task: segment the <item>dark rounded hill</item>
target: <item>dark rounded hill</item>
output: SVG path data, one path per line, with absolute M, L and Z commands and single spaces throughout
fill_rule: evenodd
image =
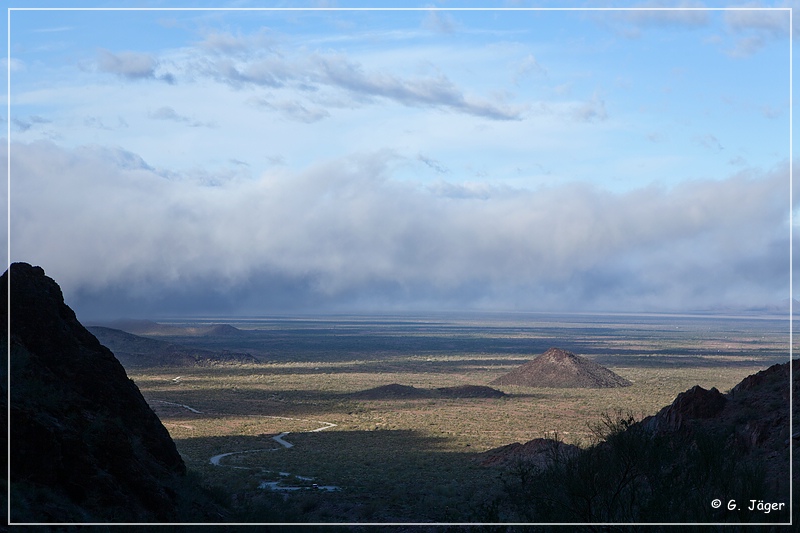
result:
M 596 363 L 567 351 L 556 348 L 551 348 L 531 361 L 492 381 L 491 385 L 514 385 L 530 387 L 555 388 L 609 388 L 630 386 L 631 382 Z
M 428 390 L 418 388 L 411 386 L 393 383 L 353 393 L 352 397 L 360 399 L 372 400 L 393 399 L 402 399 L 425 398 L 431 397 Z
M 469 385 L 462 385 L 458 386 L 437 388 L 436 390 L 441 396 L 455 398 L 498 398 L 506 396 L 505 392 L 487 386 Z
M 404 399 L 433 398 L 497 398 L 505 396 L 503 392 L 487 386 L 469 385 L 464 385 L 449 387 L 442 387 L 434 389 L 426 389 L 393 383 L 361 391 L 352 394 L 353 398 L 369 400 Z
M 60 287 L 42 268 L 15 262 L 0 280 L 0 300 L 7 302 L 10 278 L 10 461 L 11 519 L 15 522 L 160 522 L 180 520 L 179 506 L 184 488 L 186 467 L 169 434 L 115 356 L 80 324 L 72 310 L 65 304 Z M 7 307 L 1 305 L 0 322 L 7 323 Z

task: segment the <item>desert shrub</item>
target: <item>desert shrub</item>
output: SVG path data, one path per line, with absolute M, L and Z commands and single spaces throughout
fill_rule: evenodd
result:
M 604 415 L 598 423 L 592 426 L 593 444 L 575 455 L 553 454 L 548 465 L 544 467 L 521 463 L 509 469 L 504 476 L 505 494 L 491 512 L 496 516 L 524 522 L 645 523 L 714 522 L 746 522 L 752 520 L 773 520 L 772 516 L 763 516 L 712 508 L 710 502 L 717 497 L 725 501 L 736 499 L 743 504 L 755 495 L 766 495 L 765 468 L 752 457 L 747 457 L 729 445 L 730 440 L 726 434 L 696 430 L 691 432 L 656 435 L 637 424 L 633 416 L 617 414 Z

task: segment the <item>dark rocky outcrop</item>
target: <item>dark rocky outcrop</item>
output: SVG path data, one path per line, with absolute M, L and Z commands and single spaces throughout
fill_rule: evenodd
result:
M 790 374 L 794 391 L 800 390 L 800 360 L 790 362 L 776 365 L 746 378 L 726 394 L 696 386 L 678 395 L 674 402 L 638 423 L 633 416 L 620 413 L 604 416 L 600 424 L 590 425 L 594 442 L 585 449 L 557 453 L 561 444 L 553 440 L 537 439 L 524 445 L 514 444 L 486 452 L 476 457 L 480 465 L 501 467 L 507 483 L 504 496 L 494 503 L 499 512 L 515 521 L 610 523 L 657 523 L 788 522 L 790 483 L 798 483 L 798 473 L 790 467 L 790 453 L 798 454 L 798 439 L 790 433 L 790 401 L 795 426 L 799 424 L 800 410 L 797 397 L 790 399 Z M 718 494 L 726 494 L 722 504 L 733 501 L 736 507 L 711 507 L 708 502 Z M 758 500 L 775 503 L 767 510 L 752 507 Z M 795 492 L 793 505 L 799 503 Z
M 655 415 L 642 420 L 639 425 L 656 435 L 667 435 L 680 434 L 692 438 L 697 432 L 720 434 L 728 446 L 749 457 L 754 457 L 763 462 L 770 480 L 777 486 L 783 488 L 788 482 L 788 449 L 792 440 L 789 431 L 789 375 L 789 363 L 774 365 L 746 378 L 724 395 L 713 388 L 707 391 L 698 386 L 678 395 L 674 402 Z M 800 388 L 800 359 L 792 361 L 795 394 Z M 794 403 L 795 418 L 800 408 L 796 397 Z M 795 428 L 799 422 L 795 419 Z
M 532 387 L 569 388 L 606 388 L 631 386 L 630 382 L 595 362 L 558 348 L 551 348 L 531 361 L 492 381 L 491 385 L 512 385 Z
M 724 409 L 728 399 L 715 388 L 707 390 L 697 385 L 678 395 L 671 405 L 664 408 L 656 415 L 641 422 L 649 429 L 655 431 L 673 431 L 681 429 L 687 421 L 698 419 L 710 419 L 716 417 Z
M 11 395 L 10 417 L 11 435 L 11 516 L 13 521 L 54 522 L 136 522 L 173 521 L 177 519 L 178 485 L 182 482 L 186 467 L 167 431 L 113 354 L 79 323 L 74 313 L 65 303 L 59 286 L 38 267 L 16 262 L 0 279 L 0 301 L 6 302 L 10 273 Z M 7 323 L 6 306 L 1 304 L 0 323 Z
M 475 460 L 479 465 L 487 467 L 499 467 L 512 468 L 521 463 L 542 468 L 554 461 L 573 456 L 580 451 L 579 447 L 553 439 L 545 438 L 537 438 L 524 443 L 514 443 L 489 450 L 478 455 Z

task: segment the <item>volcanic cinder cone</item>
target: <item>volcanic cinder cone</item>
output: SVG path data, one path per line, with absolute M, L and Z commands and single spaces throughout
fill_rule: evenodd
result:
M 531 387 L 569 388 L 606 388 L 630 386 L 631 382 L 596 363 L 567 351 L 556 348 L 552 348 L 531 361 L 491 382 L 492 385 L 517 385 Z

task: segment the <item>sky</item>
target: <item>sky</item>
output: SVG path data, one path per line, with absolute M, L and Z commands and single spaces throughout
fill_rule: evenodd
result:
M 479 311 L 674 312 L 776 305 L 790 297 L 790 245 L 796 202 L 791 201 L 790 20 L 789 3 L 639 2 L 426 2 L 396 3 L 417 10 L 342 10 L 375 2 L 272 2 L 273 7 L 315 7 L 311 10 L 251 10 L 267 2 L 196 2 L 193 6 L 237 9 L 165 10 L 176 2 L 83 2 L 80 7 L 131 6 L 139 10 L 11 10 L 3 63 L 10 80 L 4 92 L 2 163 L 10 169 L 9 187 L 0 194 L 9 206 L 8 259 L 41 265 L 61 286 L 69 306 L 90 318 L 474 310 Z M 13 7 L 66 7 L 65 2 L 11 2 Z M 739 10 L 647 9 L 649 7 L 746 7 Z M 579 7 L 572 11 L 524 8 Z M 588 10 L 586 6 L 638 9 Z

